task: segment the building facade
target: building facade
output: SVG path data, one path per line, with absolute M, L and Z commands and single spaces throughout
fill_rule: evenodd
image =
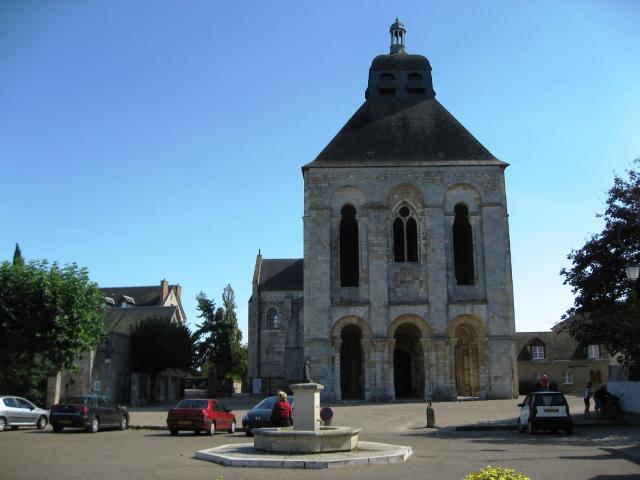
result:
M 166 280 L 162 280 L 159 285 L 149 286 L 101 288 L 106 304 L 104 324 L 106 340 L 98 349 L 84 353 L 78 358 L 78 371 L 63 370 L 48 380 L 47 404 L 51 405 L 66 397 L 77 395 L 95 394 L 108 396 L 118 403 L 130 405 L 142 405 L 154 402 L 165 402 L 177 400 L 180 396 L 182 371 L 167 370 L 160 373 L 155 384 L 156 392 L 151 391 L 152 382 L 149 374 L 132 371 L 130 357 L 130 331 L 145 319 L 154 319 L 184 325 L 186 318 L 181 301 L 181 285 L 170 285 Z
M 552 389 L 567 393 L 581 394 L 587 382 L 591 382 L 596 387 L 607 383 L 609 379 L 610 366 L 615 359 L 610 356 L 605 348 L 598 344 L 581 345 L 566 332 L 516 332 L 516 340 L 519 386 L 520 395 L 540 388 L 540 380 L 543 375 L 547 374 Z
M 327 400 L 383 401 L 400 398 L 436 399 L 469 396 L 484 398 L 510 398 L 517 393 L 512 280 L 504 173 L 507 164 L 495 158 L 435 99 L 429 62 L 425 57 L 405 52 L 405 27 L 397 20 L 391 27 L 391 53 L 373 59 L 364 103 L 314 161 L 302 167 L 304 182 L 304 261 L 257 260 L 249 322 L 250 376 L 263 379 L 267 373 L 289 381 L 301 379 L 306 361 L 313 380 L 325 385 L 324 396 Z M 270 286 L 262 269 L 268 265 L 284 278 L 284 262 L 301 266 L 302 283 L 290 283 L 285 293 Z M 293 367 L 288 364 L 289 334 L 302 328 L 302 347 Z M 291 304 L 274 333 L 272 315 L 289 297 Z

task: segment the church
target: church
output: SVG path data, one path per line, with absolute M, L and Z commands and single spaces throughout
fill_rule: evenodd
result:
M 406 28 L 397 18 L 390 28 L 390 52 L 372 59 L 364 103 L 313 161 L 301 167 L 304 180 L 304 259 L 267 259 L 257 254 L 249 310 L 249 391 L 268 394 L 309 377 L 324 386 L 323 400 L 377 402 L 398 399 L 512 398 L 517 395 L 517 373 L 511 260 L 504 172 L 508 164 L 496 158 L 436 100 L 428 58 L 405 51 Z

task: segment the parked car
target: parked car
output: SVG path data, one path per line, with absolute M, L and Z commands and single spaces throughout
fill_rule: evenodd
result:
M 20 397 L 12 396 L 0 396 L 0 431 L 10 428 L 15 430 L 21 426 L 35 426 L 39 429 L 43 429 L 47 426 L 49 416 L 47 411 L 38 407 L 28 400 Z
M 245 435 L 252 436 L 252 430 L 258 428 L 269 427 L 271 423 L 271 411 L 278 398 L 277 396 L 270 396 L 261 401 L 245 414 L 242 420 L 242 424 Z M 294 402 L 294 397 L 289 395 L 287 399 L 293 410 Z
M 52 406 L 50 414 L 50 422 L 55 432 L 60 433 L 65 428 L 83 428 L 88 432 L 94 433 L 106 427 L 118 428 L 125 431 L 129 425 L 130 417 L 126 407 L 118 405 L 108 397 L 91 395 L 70 397 Z
M 204 430 L 209 435 L 214 435 L 217 430 L 226 430 L 230 433 L 235 433 L 236 429 L 236 419 L 231 410 L 217 400 L 213 399 L 184 399 L 179 402 L 177 406 L 169 410 L 167 418 L 167 425 L 172 436 L 177 436 L 180 430 L 184 430 L 193 431 L 197 434 Z
M 569 409 L 568 403 L 563 393 L 552 391 L 539 391 L 530 393 L 526 396 L 523 402 L 518 404 L 520 408 L 520 415 L 517 421 L 518 428 L 522 432 L 526 431 L 531 434 L 543 429 L 548 429 L 555 433 L 559 429 L 563 429 L 567 435 L 573 433 L 573 421 Z

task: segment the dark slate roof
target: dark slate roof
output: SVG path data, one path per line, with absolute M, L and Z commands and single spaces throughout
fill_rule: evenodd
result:
M 434 98 L 424 99 L 385 97 L 368 98 L 364 103 L 313 162 L 302 168 L 328 166 L 344 166 L 364 164 L 374 164 L 382 166 L 388 162 L 417 162 L 432 161 L 442 162 L 459 160 L 472 161 L 489 161 L 506 165 L 498 160 Z
M 267 290 L 274 291 L 290 290 L 299 291 L 303 291 L 303 259 L 262 259 L 261 264 L 260 276 L 258 283 L 258 288 L 263 291 Z
M 124 296 L 133 298 L 137 307 L 144 306 L 155 306 L 161 304 L 161 297 L 162 289 L 160 285 L 155 285 L 153 286 L 121 287 L 115 287 L 99 288 L 103 295 L 114 299 L 116 304 L 121 305 Z M 169 293 L 174 286 L 175 285 L 169 285 Z
M 398 54 L 385 54 L 376 56 L 372 62 L 370 70 L 421 70 L 426 69 L 431 70 L 431 66 L 427 58 L 422 55 L 403 52 Z
M 131 307 L 123 308 L 119 307 L 107 308 L 105 315 L 105 329 L 106 333 L 119 333 L 128 335 L 132 329 L 142 321 L 146 319 L 155 318 L 169 322 L 173 320 L 177 313 L 178 306 L 171 306 L 165 307 L 156 306 L 152 307 Z
M 498 160 L 459 122 L 436 99 L 432 84 L 431 65 L 425 56 L 401 52 L 375 56 L 370 68 L 367 93 L 365 102 L 317 157 L 314 161 L 302 168 L 348 166 L 375 166 L 434 163 L 472 162 L 504 166 L 508 165 Z M 392 94 L 381 94 L 381 74 L 389 74 L 391 81 L 384 90 L 393 90 Z M 422 79 L 409 88 L 412 74 Z M 414 87 L 422 86 L 422 92 Z
M 574 360 L 587 358 L 586 347 L 581 345 L 567 333 L 563 332 L 559 333 L 551 332 L 516 332 L 516 349 L 519 361 L 525 361 L 530 360 L 530 353 L 528 347 L 531 345 L 544 345 L 545 349 L 545 360 Z M 601 355 L 605 354 L 602 351 Z

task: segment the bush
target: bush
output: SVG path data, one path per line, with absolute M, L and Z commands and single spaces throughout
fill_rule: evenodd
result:
M 488 466 L 478 472 L 469 473 L 463 480 L 529 480 L 529 478 L 517 472 L 513 469 L 509 469 L 501 467 L 492 467 L 488 465 Z

